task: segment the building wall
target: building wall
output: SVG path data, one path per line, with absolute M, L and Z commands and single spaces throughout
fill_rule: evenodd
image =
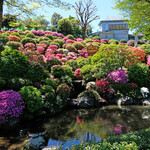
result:
M 115 22 L 111 21 L 110 22 L 108 21 L 104 22 L 101 23 L 102 32 L 107 32 L 108 33 L 109 32 L 114 34 L 113 37 L 115 39 L 121 41 L 119 40 L 124 39 L 128 40 L 128 27 L 127 23 L 125 23 L 122 21 L 118 22 L 120 21 L 113 21 Z M 121 30 L 122 29 L 117 29 L 113 30 L 112 28 L 110 31 L 110 26 L 114 26 L 112 25 L 124 25 L 125 27 L 125 29 Z M 103 35 L 103 34 L 99 37 L 103 36 L 101 37 L 107 37 L 107 36 L 107 34 Z M 108 36 L 108 37 L 112 37 L 110 36 Z
M 101 39 L 110 39 L 108 40 L 113 39 L 114 39 L 114 34 L 112 33 L 106 33 L 108 34 L 101 32 L 100 31 L 99 36 Z

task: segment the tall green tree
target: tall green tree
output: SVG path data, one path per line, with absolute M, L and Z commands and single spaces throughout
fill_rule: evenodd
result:
M 2 23 L 3 7 L 5 5 L 7 5 L 10 11 L 11 9 L 11 12 L 15 12 L 17 9 L 17 13 L 21 13 L 20 14 L 24 13 L 29 16 L 31 16 L 31 14 L 35 14 L 34 11 L 36 12 L 37 8 L 39 8 L 46 5 L 47 6 L 51 7 L 52 5 L 53 7 L 68 8 L 69 10 L 69 4 L 65 2 L 63 2 L 60 0 L 0 0 L 0 29 L 1 31 Z
M 64 18 L 58 21 L 58 26 L 57 31 L 64 34 L 64 35 L 73 34 L 73 26 L 71 21 L 67 18 Z
M 51 23 L 52 27 L 51 25 L 51 31 L 55 32 L 54 31 L 56 32 L 57 31 L 58 21 L 63 18 L 61 15 L 55 12 L 54 12 L 51 18 Z
M 16 15 L 14 15 L 7 13 L 8 14 L 4 14 L 2 22 L 2 27 L 6 27 L 4 28 L 9 29 L 13 27 L 13 28 L 18 27 L 19 23 L 19 21 Z
M 74 9 L 75 9 L 78 20 L 80 20 L 80 25 L 82 29 L 82 37 L 84 40 L 86 33 L 87 29 L 91 22 L 93 22 L 95 20 L 99 19 L 99 16 L 97 15 L 96 14 L 98 10 L 96 6 L 94 5 L 92 0 L 80 0 L 80 1 L 75 3 Z
M 150 0 L 115 0 L 115 8 L 121 10 L 124 17 L 127 18 L 129 27 L 131 30 L 135 30 L 135 33 L 139 33 L 140 32 L 144 34 L 145 34 L 145 38 L 146 38 L 150 39 Z

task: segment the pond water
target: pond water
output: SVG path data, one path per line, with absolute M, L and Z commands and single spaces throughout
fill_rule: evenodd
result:
M 22 129 L 28 127 L 30 131 L 30 132 L 34 133 L 46 131 L 46 136 L 48 140 L 47 145 L 50 146 L 62 146 L 62 149 L 65 150 L 67 146 L 71 148 L 72 144 L 78 144 L 83 141 L 87 142 L 91 141 L 98 142 L 105 138 L 109 136 L 113 136 L 124 133 L 132 131 L 136 131 L 150 127 L 150 108 L 145 106 L 128 106 L 124 107 L 121 109 L 116 106 L 106 106 L 106 107 L 94 109 L 86 109 L 67 110 L 53 117 L 49 118 L 40 119 L 31 123 L 22 126 Z M 0 143 L 5 142 L 9 137 L 9 133 L 6 138 L 2 137 L 0 139 Z M 13 144 L 15 143 L 10 143 Z

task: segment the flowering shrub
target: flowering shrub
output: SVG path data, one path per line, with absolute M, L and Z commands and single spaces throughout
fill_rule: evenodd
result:
M 66 47 L 66 49 L 70 51 L 71 52 L 77 52 L 77 49 L 72 45 L 68 44 Z
M 35 38 L 35 35 L 32 33 L 28 33 L 27 32 L 26 37 Z
M 80 42 L 76 42 L 72 45 L 78 50 L 82 50 L 84 47 L 84 45 Z
M 147 44 L 144 44 L 139 48 L 143 49 L 146 54 L 146 59 L 150 54 L 150 44 L 146 43 Z
M 76 38 L 77 42 L 85 41 L 81 38 L 77 38 L 77 40 Z
M 134 46 L 134 40 L 129 40 L 127 43 L 128 46 Z
M 150 66 L 150 54 L 147 59 L 147 65 Z
M 18 49 L 21 45 L 21 43 L 20 42 L 10 41 L 9 42 L 8 41 L 6 45 L 12 48 L 13 49 Z
M 134 56 L 135 56 L 134 59 L 138 62 L 145 61 L 145 57 L 146 55 L 144 51 L 145 50 L 143 50 L 139 48 L 134 47 L 130 47 L 129 49 L 128 47 L 128 51 L 132 51 Z
M 135 83 L 130 83 L 133 89 L 139 88 L 137 87 L 139 86 Z
M 63 46 L 64 43 L 65 45 L 65 40 L 61 39 L 55 39 L 54 42 L 57 42 L 60 46 L 61 49 Z
M 20 40 L 21 39 L 17 36 L 14 36 L 12 35 L 8 37 L 9 39 L 9 41 L 14 41 L 19 42 Z
M 65 37 L 72 40 L 74 40 L 74 36 L 70 34 Z
M 129 80 L 127 75 L 125 71 L 121 70 L 117 70 L 110 72 L 107 77 L 108 80 L 113 83 L 127 83 Z
M 23 111 L 24 107 L 25 109 L 24 103 L 20 94 L 19 93 L 12 90 L 6 90 L 8 91 L 4 91 L 0 92 L 0 123 L 4 123 L 8 121 L 10 120 L 8 119 L 15 118 L 16 118 L 20 116 Z
M 37 52 L 40 54 L 44 53 L 44 50 L 46 50 L 42 47 L 37 47 Z
M 58 86 L 56 91 L 59 96 L 63 98 L 68 98 L 70 95 L 70 91 L 71 93 L 69 86 L 66 84 L 61 84 Z
M 36 88 L 32 86 L 24 86 L 19 92 L 21 95 L 25 103 L 26 109 L 31 113 L 32 113 L 41 108 L 42 107 L 43 107 L 44 102 L 42 96 L 41 97 L 41 92 Z
M 82 77 L 84 76 L 80 75 L 80 72 L 81 68 L 79 68 L 75 70 L 74 74 L 77 79 L 82 79 Z
M 108 43 L 109 40 L 107 39 L 101 39 L 101 43 Z
M 97 39 L 98 40 L 94 40 L 94 42 L 102 43 L 101 42 L 101 41 Z
M 59 47 L 56 45 L 51 45 L 47 48 L 50 49 L 55 50 Z
M 27 43 L 32 43 L 36 45 L 36 41 L 33 39 L 29 37 L 25 37 L 27 38 L 23 38 L 21 41 L 21 42 L 23 45 L 23 46 Z
M 107 79 L 100 79 L 102 80 L 98 80 L 96 83 L 96 87 L 99 88 L 97 89 L 104 93 L 106 93 L 109 88 L 109 82 L 105 80 Z
M 122 39 L 121 38 L 120 43 L 127 43 L 127 40 L 126 39 Z
M 119 43 L 119 45 L 126 45 L 126 43 Z
M 69 39 L 67 41 L 66 39 L 66 44 L 70 43 L 74 43 L 76 41 Z

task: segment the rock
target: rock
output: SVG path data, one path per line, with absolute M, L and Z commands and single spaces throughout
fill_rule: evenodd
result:
M 25 141 L 24 148 L 31 149 L 31 148 L 36 150 L 40 148 L 41 146 L 45 144 L 45 141 L 43 137 L 38 134 L 32 134 L 32 136 L 30 135 L 31 138 Z
M 83 108 L 90 108 L 95 106 L 94 100 L 89 97 L 82 97 L 78 99 L 78 101 L 77 106 Z
M 56 150 L 60 148 L 57 146 L 49 146 L 51 147 L 46 147 L 41 150 Z
M 146 100 L 144 102 L 143 100 L 143 105 L 146 106 L 148 106 L 149 105 L 150 107 L 150 101 Z
M 149 94 L 149 89 L 145 87 L 143 87 L 140 89 L 141 95 L 142 93 L 143 98 L 147 98 Z
M 129 105 L 133 104 L 134 101 L 133 98 L 128 96 L 123 96 L 125 97 L 120 97 L 116 100 L 119 107 L 121 107 L 121 105 Z

